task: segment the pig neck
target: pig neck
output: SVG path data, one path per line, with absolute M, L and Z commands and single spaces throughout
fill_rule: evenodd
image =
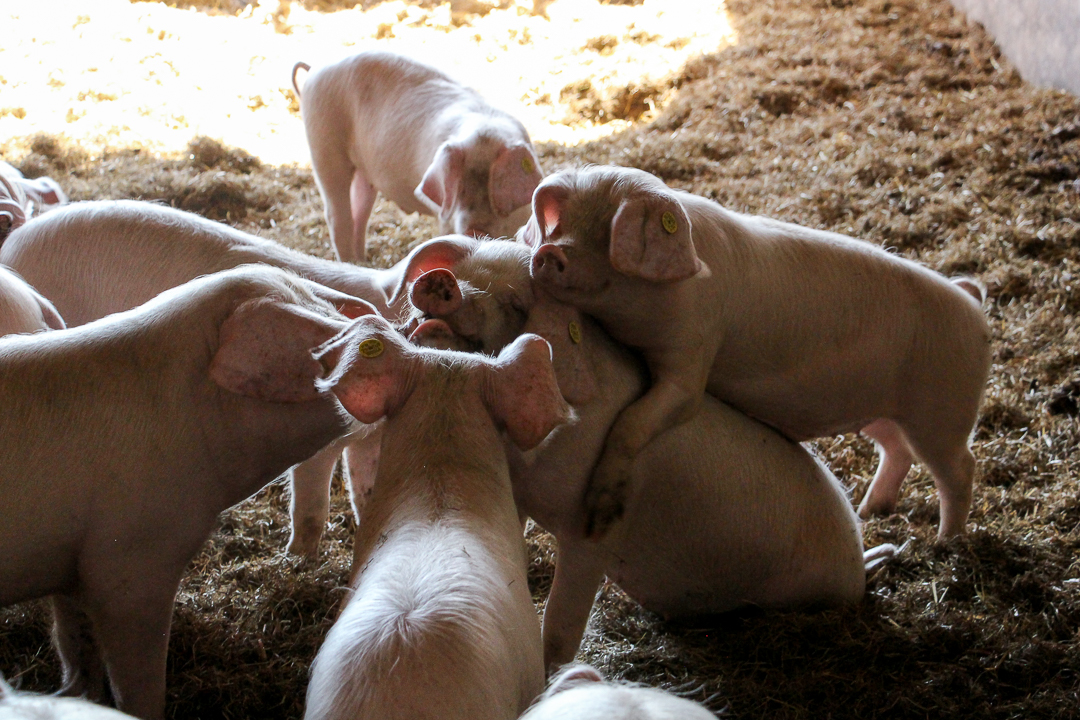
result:
M 386 420 L 375 482 L 354 541 L 365 550 L 357 554 L 356 567 L 361 566 L 387 534 L 409 525 L 454 524 L 468 527 L 470 531 L 499 544 L 511 543 L 506 552 L 515 558 L 521 553 L 510 548 L 521 541 L 521 529 L 516 514 L 502 441 L 475 387 L 475 378 L 471 381 L 453 368 L 436 368 L 426 377 L 415 381 L 416 386 L 403 406 Z
M 573 406 L 578 418 L 577 423 L 558 427 L 537 449 L 523 454 L 524 464 L 514 478 L 515 499 L 520 509 L 558 538 L 580 538 L 586 520 L 580 501 L 611 426 L 621 411 L 639 397 L 647 387 L 647 373 L 640 359 L 612 339 L 595 320 L 572 310 L 568 319 L 578 322 L 581 332 L 581 342 L 572 344 L 565 326 L 537 328 L 531 322 L 526 324 L 525 332 L 536 332 L 551 343 L 555 373 L 561 387 L 566 387 L 568 373 L 579 372 L 564 360 L 571 353 L 580 353 L 594 377 L 598 390 L 591 399 Z

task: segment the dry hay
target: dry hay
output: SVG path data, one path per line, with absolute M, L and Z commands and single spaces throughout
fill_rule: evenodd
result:
M 654 122 L 577 148 L 546 144 L 539 148 L 547 170 L 589 162 L 633 165 L 734 208 L 855 235 L 950 274 L 970 273 L 987 285 L 995 362 L 974 446 L 979 472 L 968 536 L 935 542 L 937 496 L 925 471 L 911 473 L 896 515 L 866 523 L 866 544 L 910 542 L 902 556 L 873 575 L 861 607 L 812 613 L 748 611 L 688 624 L 669 624 L 642 610 L 612 586 L 604 587 L 581 656 L 610 675 L 676 689 L 738 718 L 1065 718 L 1077 716 L 1080 663 L 1080 501 L 1076 486 L 1080 400 L 1080 344 L 1075 321 L 1080 300 L 1080 99 L 1025 84 L 979 28 L 966 25 L 944 0 L 735 0 L 729 4 L 740 44 L 692 62 L 669 85 L 675 97 Z M 346 570 L 351 522 L 341 489 L 335 493 L 328 549 L 319 565 L 305 568 L 282 554 L 287 536 L 287 493 L 277 484 L 229 513 L 181 588 L 170 649 L 168 712 L 175 718 L 296 718 L 302 713 L 307 667 L 332 619 Z M 187 155 L 161 160 L 121 149 L 93 159 L 50 138 L 37 138 L 15 161 L 26 173 L 58 177 L 75 198 L 148 197 L 221 219 L 311 252 L 328 255 L 318 195 L 306 168 L 263 166 L 244 152 L 197 138 Z M 40 603 L 0 611 L 0 666 L 26 689 L 48 690 L 60 684 L 42 607 Z M 386 266 L 433 232 L 433 223 L 380 204 L 372 223 L 375 264 Z M 850 435 L 815 443 L 859 499 L 876 464 L 871 443 Z M 553 550 L 546 536 L 533 530 L 531 576 L 539 602 L 551 584 Z

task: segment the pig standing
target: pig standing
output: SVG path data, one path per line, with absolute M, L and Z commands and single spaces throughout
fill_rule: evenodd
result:
M 699 704 L 658 689 L 638 685 L 606 683 L 598 671 L 587 665 L 574 665 L 562 669 L 552 680 L 548 688 L 532 707 L 522 716 L 521 720 L 715 720 L 716 716 Z
M 540 288 L 597 318 L 616 340 L 643 352 L 654 382 L 647 393 L 621 414 L 609 436 L 587 497 L 590 533 L 599 533 L 624 511 L 633 460 L 660 431 L 692 416 L 706 392 L 800 440 L 860 429 L 877 443 L 882 461 L 859 511 L 862 516 L 894 509 L 901 483 L 917 457 L 934 476 L 940 499 L 940 537 L 963 533 L 970 507 L 975 463 L 968 446 L 989 370 L 989 329 L 968 280 L 960 286 L 917 264 L 845 236 L 729 211 L 712 201 L 671 189 L 650 173 L 624 168 L 594 167 L 551 176 L 538 187 L 533 200 L 534 214 L 521 236 L 535 248 L 531 273 Z
M 67 197 L 56 181 L 48 177 L 43 177 L 32 180 L 25 179 L 22 173 L 8 163 L 0 161 L 0 241 L 32 217 L 35 210 L 42 211 L 50 206 L 67 202 Z
M 364 261 L 366 226 L 378 191 L 405 211 L 436 215 L 441 232 L 504 236 L 513 234 L 529 217 L 528 203 L 542 175 L 527 132 L 518 120 L 491 106 L 475 92 L 432 67 L 393 53 L 369 50 L 310 73 L 300 93 L 295 72 L 306 64 L 298 63 L 293 69 L 293 83 L 300 101 L 314 174 L 324 201 L 332 242 L 341 261 Z
M 381 318 L 365 316 L 316 352 L 329 375 L 318 387 L 332 389 L 348 412 L 366 424 L 386 417 L 377 479 L 354 541 L 353 594 L 315 659 L 307 694 L 306 720 L 421 718 L 455 719 L 516 718 L 542 689 L 544 677 L 539 628 L 526 577 L 527 555 L 515 507 L 499 427 L 504 427 L 515 444 L 526 449 L 539 443 L 568 413 L 552 374 L 548 344 L 535 337 L 522 337 L 497 358 L 412 347 Z
M 287 269 L 326 286 L 370 302 L 381 314 L 396 319 L 407 300 L 399 291 L 404 263 L 388 270 L 376 270 L 314 257 L 193 214 L 157 204 L 137 201 L 77 202 L 52 212 L 19 229 L 0 245 L 0 263 L 9 264 L 54 303 L 69 324 L 75 326 L 138 306 L 162 292 L 194 278 L 247 263 L 259 262 Z M 294 470 L 292 486 L 292 534 L 289 551 L 314 558 L 325 525 L 332 472 L 338 457 L 346 449 L 346 469 L 356 477 L 351 485 L 362 489 L 351 498 L 358 513 L 377 458 L 378 435 L 363 429 L 327 448 Z
M 476 253 L 453 264 L 457 278 L 447 269 L 431 269 L 412 286 L 413 305 L 449 324 L 454 333 L 435 333 L 436 342 L 471 330 L 469 318 L 484 317 L 495 328 L 494 316 L 517 317 L 514 306 L 524 307 L 528 317 L 505 325 L 541 336 L 550 343 L 557 382 L 578 419 L 574 425 L 558 428 L 529 454 L 509 454 L 516 506 L 556 537 L 558 548 L 555 577 L 544 614 L 543 636 L 547 667 L 572 661 L 581 641 L 598 587 L 605 575 L 649 610 L 671 617 L 719 613 L 746 605 L 766 607 L 832 606 L 859 602 L 864 592 L 866 564 L 893 554 L 893 545 L 877 547 L 864 554 L 857 520 L 843 489 L 831 472 L 802 447 L 709 396 L 691 420 L 660 433 L 636 459 L 632 471 L 637 490 L 623 517 L 599 543 L 585 540 L 582 499 L 609 430 L 621 411 L 648 389 L 647 374 L 641 362 L 577 310 L 529 289 L 529 248 L 517 243 L 484 243 L 475 249 L 488 257 L 496 254 L 487 246 L 501 245 L 500 262 L 479 273 Z M 465 344 L 492 353 L 500 346 L 481 333 L 465 338 Z M 415 341 L 422 343 L 431 321 L 414 332 Z M 501 270 L 498 279 L 490 277 L 494 266 Z
M 0 336 L 11 334 L 30 333 L 47 329 L 63 329 L 66 324 L 50 302 L 28 284 L 17 273 L 0 264 Z
M 163 716 L 166 652 L 174 597 L 185 567 L 214 528 L 219 512 L 244 499 L 350 429 L 333 398 L 314 387 L 319 368 L 309 352 L 347 324 L 331 302 L 354 315 L 375 310 L 370 305 L 270 267 L 247 266 L 190 281 L 135 309 L 71 330 L 0 338 L 0 392 L 5 408 L 0 418 L 0 576 L 0 606 L 52 595 L 55 642 L 64 665 L 64 692 L 100 699 L 105 676 L 120 710 L 146 719 Z

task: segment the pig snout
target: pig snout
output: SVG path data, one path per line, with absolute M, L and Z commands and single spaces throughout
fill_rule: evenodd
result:
M 419 276 L 415 281 L 410 291 L 410 300 L 415 307 L 428 315 L 435 317 L 443 317 L 454 312 L 461 306 L 462 298 L 457 279 L 451 270 L 443 268 L 435 268 Z
M 552 244 L 544 244 L 536 249 L 531 260 L 531 276 L 537 279 L 552 280 L 565 272 L 568 262 L 566 255 L 562 249 Z

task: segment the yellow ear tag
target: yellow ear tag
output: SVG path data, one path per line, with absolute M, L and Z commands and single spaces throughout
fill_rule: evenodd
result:
M 668 211 L 663 213 L 661 220 L 662 225 L 665 231 L 670 234 L 674 234 L 678 228 L 678 224 L 674 213 Z
M 574 344 L 580 344 L 582 337 L 581 328 L 576 322 L 570 321 L 568 328 L 570 338 Z
M 526 156 L 522 158 L 521 162 L 521 166 L 523 170 L 526 174 L 530 174 L 534 171 L 534 166 L 531 158 Z
M 372 337 L 361 342 L 358 349 L 361 355 L 366 358 L 375 358 L 382 354 L 384 350 L 384 344 L 378 339 Z

